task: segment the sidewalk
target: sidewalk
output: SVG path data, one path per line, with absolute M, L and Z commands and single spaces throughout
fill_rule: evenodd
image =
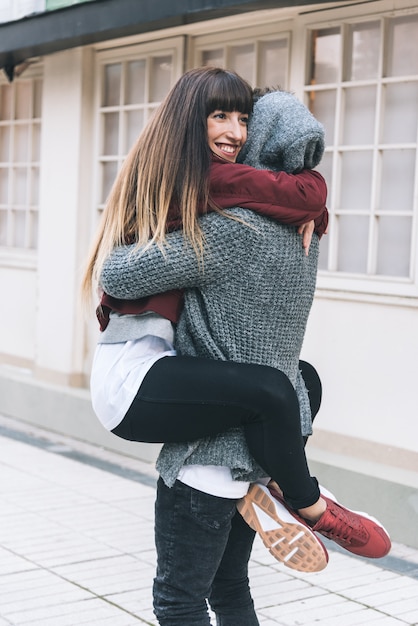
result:
M 152 467 L 144 463 L 61 437 L 0 417 L 0 626 L 77 626 L 81 625 L 122 626 L 157 625 L 152 609 L 151 590 L 155 558 L 153 543 L 153 512 L 155 473 Z M 396 544 L 388 557 L 379 561 L 360 559 L 332 549 L 328 568 L 316 574 L 300 574 L 276 563 L 258 540 L 255 545 L 251 562 L 251 583 L 261 626 L 313 626 L 397 626 L 418 624 L 418 551 Z

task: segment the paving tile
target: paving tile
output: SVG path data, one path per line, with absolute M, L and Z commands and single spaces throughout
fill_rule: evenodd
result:
M 120 612 L 116 617 L 102 618 L 100 622 L 100 626 L 138 626 L 153 625 L 157 626 L 156 622 L 152 622 L 147 618 L 145 622 L 144 619 L 139 620 L 139 618 Z
M 415 589 L 410 595 L 398 593 L 393 596 L 397 599 L 394 601 L 384 602 L 384 601 L 372 603 L 380 609 L 380 610 L 393 616 L 397 616 L 401 619 L 405 619 L 404 614 L 412 612 L 415 614 L 415 619 L 418 623 L 418 596 Z
M 319 621 L 321 626 L 370 626 L 368 625 L 375 626 L 381 625 L 382 621 L 387 619 L 387 616 L 382 615 L 381 613 L 372 609 L 361 609 L 360 611 L 341 614 L 337 616 L 333 616 L 328 618 L 323 618 Z M 402 626 L 401 622 L 397 621 L 395 626 Z
M 356 589 L 362 590 L 366 586 L 370 585 L 372 579 L 374 584 L 380 581 L 393 580 L 397 575 L 392 572 L 385 570 L 377 570 L 371 578 L 370 572 L 358 573 L 354 578 L 351 574 L 345 578 L 334 580 L 328 580 L 326 583 L 326 588 L 330 591 L 344 595 L 353 598 L 356 591 Z
M 72 626 L 84 624 L 101 624 L 104 619 L 117 619 L 120 614 L 125 612 L 114 606 L 99 599 L 95 598 L 78 602 L 58 604 L 54 606 L 46 607 L 38 609 L 32 609 L 26 612 L 20 612 L 10 616 L 9 619 L 16 620 L 18 626 L 28 625 L 33 626 Z
M 403 620 L 386 616 L 382 616 L 373 621 L 372 624 L 374 626 L 405 626 L 405 622 Z M 411 625 L 415 626 L 415 622 Z
M 22 572 L 35 569 L 35 566 L 26 559 L 21 557 L 10 551 L 4 548 L 0 547 L 0 581 L 2 576 L 8 575 L 19 572 Z
M 413 611 L 399 612 L 398 618 L 403 620 L 403 622 L 407 624 L 411 624 L 414 626 L 418 626 L 418 614 L 416 609 L 411 610 Z
M 4 618 L 17 625 L 23 624 L 33 619 L 39 614 L 48 616 L 60 614 L 61 607 L 93 597 L 91 593 L 63 580 L 49 573 L 38 570 L 32 577 L 17 575 L 11 583 L 6 580 L 1 579 L 0 613 Z
M 137 583 L 140 567 L 140 563 L 135 559 L 128 555 L 121 556 L 78 564 L 75 566 L 56 567 L 55 571 L 68 580 L 80 585 L 91 590 L 96 594 L 101 596 L 113 593 L 137 589 Z
M 256 606 L 260 608 L 274 604 L 280 605 L 289 603 L 295 601 L 301 602 L 306 599 L 316 596 L 320 596 L 325 594 L 324 590 L 308 584 L 298 585 L 301 581 L 291 581 L 290 584 L 282 582 L 277 584 L 267 584 L 253 589 L 253 595 Z
M 331 594 L 324 593 L 310 598 L 305 598 L 263 609 L 263 614 L 271 616 L 278 616 L 285 623 L 293 623 L 293 617 L 296 613 L 300 624 L 311 624 L 320 620 L 321 617 L 327 617 L 359 611 L 362 607 L 355 603 Z M 290 622 L 286 619 L 290 616 Z
M 27 588 L 43 590 L 60 581 L 59 577 L 56 576 L 50 572 L 38 569 L 34 569 L 28 571 L 17 573 L 1 577 L 0 599 L 3 599 L 11 592 L 15 590 L 20 590 L 23 584 Z
M 373 579 L 359 587 L 350 589 L 350 597 L 371 604 L 379 605 L 386 600 L 390 602 L 394 600 L 412 596 L 418 597 L 418 581 L 413 580 L 405 576 L 398 576 L 393 574 L 392 577 L 385 580 L 378 580 Z
M 64 591 L 63 589 L 59 590 L 55 593 L 42 594 L 36 593 L 29 595 L 30 590 L 26 589 L 12 595 L 12 597 L 8 597 L 6 602 L 2 603 L 2 612 L 6 615 L 18 615 L 23 612 L 30 611 L 37 609 L 48 609 L 57 605 L 65 604 L 87 599 L 93 597 L 91 593 L 74 585 L 68 585 L 68 589 Z

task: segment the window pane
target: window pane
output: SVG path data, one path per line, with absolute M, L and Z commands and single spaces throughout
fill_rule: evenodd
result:
M 126 144 L 124 148 L 126 154 L 136 141 L 138 137 L 144 126 L 144 110 L 139 110 L 137 111 L 130 111 L 126 113 Z
M 312 49 L 311 53 L 312 63 L 310 78 L 311 84 L 335 82 L 338 78 L 340 64 L 341 48 L 341 35 L 339 27 L 327 29 L 317 30 L 312 32 Z
M 170 89 L 171 83 L 172 61 L 171 56 L 166 56 L 162 57 L 156 57 L 152 59 L 150 71 L 150 102 L 157 102 L 162 101 Z
M 367 258 L 369 227 L 369 218 L 361 216 L 344 216 L 338 217 L 338 270 L 343 272 L 362 273 L 366 273 L 367 269 Z
M 38 212 L 31 211 L 28 215 L 29 223 L 29 248 L 36 249 L 38 244 Z
M 39 80 L 35 80 L 33 83 L 33 118 L 40 118 L 42 113 L 42 82 Z
M 115 106 L 119 105 L 120 101 L 121 70 L 121 63 L 109 64 L 104 67 L 104 83 L 103 106 Z
M 379 208 L 383 211 L 412 211 L 413 207 L 414 182 L 415 170 L 415 150 L 408 150 L 387 150 L 383 152 L 382 157 L 381 188 Z
M 341 161 L 340 208 L 346 210 L 370 210 L 372 174 L 372 151 L 354 151 L 343 153 Z
M 223 49 L 217 49 L 215 50 L 207 50 L 202 52 L 202 66 L 224 67 L 224 62 Z
M 118 168 L 118 162 L 106 162 L 102 164 L 102 179 L 101 204 L 105 203 L 117 174 Z
M 30 206 L 38 206 L 39 202 L 39 168 L 32 168 L 31 173 L 30 197 Z
M 8 193 L 9 177 L 9 173 L 8 169 L 4 168 L 0 168 L 0 204 L 5 205 L 8 203 Z
M 377 274 L 382 275 L 408 277 L 409 275 L 411 244 L 412 222 L 412 218 L 391 217 L 380 217 L 378 223 L 378 245 L 377 268 Z
M 40 147 L 41 137 L 41 129 L 39 124 L 34 123 L 32 130 L 32 161 L 39 162 L 40 160 L 40 151 L 41 145 Z
M 380 41 L 380 23 L 376 21 L 359 24 L 350 27 L 348 42 L 349 49 L 347 54 L 348 60 L 347 75 L 345 79 L 350 81 L 377 78 L 379 65 Z
M 157 109 L 157 107 L 154 107 L 150 106 L 146 111 L 146 120 L 144 120 L 145 125 L 154 115 Z
M 103 155 L 118 155 L 119 124 L 119 113 L 108 113 L 104 114 L 103 141 L 104 141 L 103 150 Z
M 8 162 L 10 158 L 10 126 L 5 126 L 0 128 L 0 162 Z
M 17 82 L 15 85 L 15 119 L 29 119 L 32 117 L 31 110 L 31 83 L 26 81 L 24 82 Z
M 388 61 L 387 76 L 400 76 L 405 75 L 418 74 L 418 16 L 414 15 L 407 16 L 389 20 L 388 29 L 388 52 L 387 57 Z
M 319 270 L 328 270 L 329 244 L 329 236 L 326 235 L 321 238 L 319 246 L 319 250 L 318 267 Z
M 0 120 L 10 120 L 12 117 L 12 85 L 0 85 Z
M 24 211 L 13 211 L 13 238 L 12 245 L 16 247 L 25 247 L 26 212 Z
M 254 45 L 250 44 L 248 45 L 244 45 L 231 47 L 229 53 L 229 66 L 251 84 L 254 80 L 254 68 L 255 58 Z
M 287 87 L 288 59 L 288 39 L 282 39 L 277 41 L 260 42 L 259 45 L 258 74 L 257 85 L 261 87 L 267 86 L 275 88 L 279 87 L 283 89 Z
M 402 142 L 415 143 L 417 139 L 418 113 L 418 82 L 390 84 L 385 86 L 384 95 L 384 109 L 382 135 L 382 141 L 385 143 L 398 143 Z
M 317 169 L 322 175 L 324 177 L 327 184 L 328 194 L 327 193 L 328 202 L 332 195 L 332 176 L 333 156 L 332 152 L 325 152 L 321 161 Z
M 374 140 L 374 130 L 376 106 L 376 87 L 371 86 L 369 87 L 354 87 L 344 90 L 344 111 L 343 134 L 343 144 L 351 145 L 358 144 L 371 144 Z
M 313 115 L 323 124 L 326 135 L 326 144 L 333 144 L 334 142 L 335 115 L 336 105 L 336 90 L 327 90 L 325 91 L 311 91 L 309 94 L 309 102 L 308 106 Z
M 26 204 L 26 192 L 27 176 L 27 172 L 26 168 L 19 167 L 13 169 L 13 179 L 12 202 L 13 205 L 21 205 L 21 206 Z
M 146 60 L 138 60 L 136 61 L 130 61 L 127 65 L 127 75 L 126 98 L 126 104 L 137 104 L 145 102 L 146 84 Z
M 0 211 L 0 246 L 7 246 L 7 233 L 8 215 L 7 211 L 1 210 Z
M 16 125 L 14 128 L 14 149 L 13 158 L 14 162 L 26 162 L 29 157 L 29 125 L 23 124 L 25 125 Z

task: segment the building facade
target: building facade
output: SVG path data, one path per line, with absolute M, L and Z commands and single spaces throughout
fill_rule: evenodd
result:
M 115 174 L 134 139 L 171 86 L 186 69 L 206 64 L 233 68 L 255 86 L 279 86 L 296 94 L 326 127 L 326 152 L 319 168 L 329 183 L 330 228 L 322 240 L 317 288 L 302 355 L 319 369 L 324 388 L 323 404 L 308 451 L 320 480 L 363 508 L 372 506 L 399 541 L 417 546 L 418 496 L 418 411 L 416 405 L 418 326 L 417 220 L 418 212 L 418 3 L 411 0 L 371 0 L 363 2 L 194 2 L 191 10 L 186 2 L 135 3 L 130 0 L 91 0 L 84 2 L 29 0 L 18 2 L 0 1 L 0 130 L 0 287 L 3 298 L 0 331 L 0 413 L 148 460 L 154 460 L 158 447 L 124 443 L 101 430 L 89 405 L 88 377 L 98 329 L 92 311 L 87 323 L 79 302 L 80 277 L 89 244 Z M 390 505 L 395 497 L 412 521 L 401 523 Z

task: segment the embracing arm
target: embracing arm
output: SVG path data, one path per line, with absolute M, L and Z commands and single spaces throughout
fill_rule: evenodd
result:
M 247 165 L 215 162 L 211 166 L 210 183 L 211 198 L 222 208 L 236 206 L 251 209 L 261 214 L 272 218 L 284 224 L 299 226 L 315 219 L 318 234 L 322 235 L 325 231 L 327 223 L 327 212 L 326 205 L 327 189 L 325 181 L 319 172 L 312 170 L 305 170 L 297 174 L 289 174 L 283 171 L 259 170 Z
M 105 292 L 111 296 L 122 299 L 137 299 L 175 289 L 182 289 L 202 286 L 234 270 L 237 250 L 254 231 L 241 223 L 231 219 L 228 220 L 228 225 L 225 229 L 225 222 L 228 218 L 214 213 L 200 218 L 200 225 L 204 228 L 205 250 L 203 261 L 198 258 L 191 245 L 185 241 L 182 231 L 175 231 L 167 234 L 167 243 L 164 253 L 155 243 L 146 248 L 135 249 L 135 245 L 116 247 L 103 265 L 100 282 Z
M 239 206 L 251 209 L 285 224 L 299 226 L 315 220 L 315 229 L 319 236 L 325 232 L 328 215 L 325 205 L 327 192 L 325 180 L 314 168 L 320 163 L 325 147 L 324 128 L 303 103 L 292 94 L 281 90 L 268 92 L 257 99 L 249 121 L 248 138 L 240 151 L 237 164 L 227 163 L 214 159 L 211 174 L 211 194 L 216 203 L 223 208 L 230 206 Z

